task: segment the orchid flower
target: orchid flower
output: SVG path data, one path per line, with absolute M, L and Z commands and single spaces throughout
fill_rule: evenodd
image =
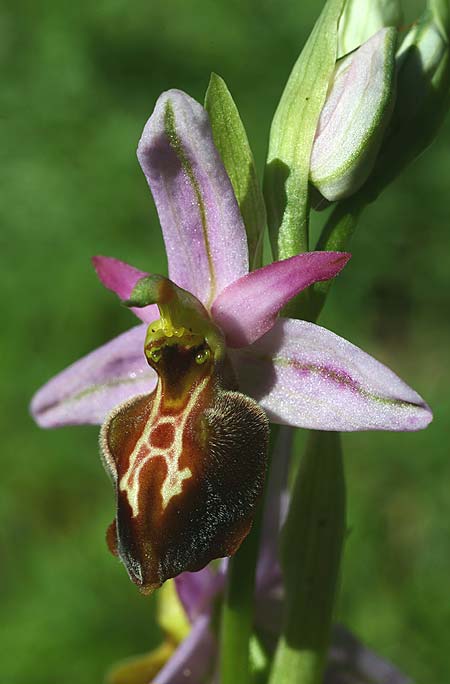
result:
M 293 426 L 333 431 L 378 430 L 410 431 L 425 428 L 432 414 L 420 396 L 387 368 L 344 339 L 313 323 L 277 317 L 284 306 L 304 288 L 337 275 L 349 259 L 349 254 L 333 252 L 308 252 L 250 272 L 246 232 L 233 189 L 214 143 L 206 111 L 188 95 L 172 89 L 160 97 L 139 141 L 138 157 L 156 203 L 166 247 L 170 279 L 145 273 L 115 258 L 94 257 L 94 264 L 102 284 L 117 293 L 143 322 L 72 365 L 49 382 L 33 397 L 32 413 L 42 427 L 103 422 L 101 445 L 105 467 L 113 480 L 117 501 L 116 518 L 108 533 L 109 548 L 121 557 L 132 580 L 145 592 L 184 571 L 199 570 L 214 558 L 233 554 L 248 533 L 263 486 L 267 447 L 267 420 Z
M 107 684 L 182 684 L 217 681 L 213 674 L 217 671 L 219 653 L 214 624 L 215 607 L 222 598 L 226 580 L 227 564 L 226 558 L 217 569 L 207 567 L 196 573 L 182 573 L 175 580 L 176 592 L 169 581 L 158 595 L 158 614 L 160 625 L 166 636 L 166 641 L 154 651 L 127 659 L 112 666 L 107 678 Z M 291 430 L 280 433 L 273 457 L 273 463 L 266 493 L 262 532 L 262 540 L 257 569 L 255 592 L 255 635 L 249 650 L 257 654 L 253 668 L 258 672 L 268 667 L 267 654 L 273 651 L 281 626 L 283 591 L 281 571 L 277 558 L 277 542 L 288 508 L 287 480 L 292 434 Z M 328 656 L 328 666 L 325 677 L 326 684 L 408 684 L 410 680 L 366 647 L 343 627 L 337 625 L 333 628 L 332 641 Z

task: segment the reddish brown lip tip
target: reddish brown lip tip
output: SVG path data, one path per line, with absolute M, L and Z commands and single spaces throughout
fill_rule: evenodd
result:
M 149 585 L 144 585 L 138 586 L 139 592 L 144 596 L 149 596 L 153 594 L 155 590 L 160 588 L 162 584 L 147 584 Z

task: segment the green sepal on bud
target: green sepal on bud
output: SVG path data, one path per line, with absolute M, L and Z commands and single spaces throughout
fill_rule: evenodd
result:
M 403 16 L 399 0 L 347 0 L 343 13 L 339 22 L 338 41 L 338 58 L 343 56 L 358 48 L 382 28 L 390 26 L 401 27 Z
M 433 141 L 442 123 L 450 105 L 450 55 L 449 42 L 450 24 L 448 0 L 429 0 L 425 11 L 420 19 L 407 34 L 397 54 L 397 99 L 388 131 L 377 163 L 375 188 L 378 193 L 390 182 Z
M 395 57 L 397 34 L 396 28 L 383 28 L 358 49 L 338 62 L 319 121 L 311 156 L 310 181 L 328 201 L 335 201 L 352 195 L 364 184 L 371 172 L 393 109 L 395 94 Z
M 206 341 L 216 360 L 225 354 L 225 344 L 223 335 L 219 328 L 214 324 L 205 308 L 197 298 L 189 292 L 179 287 L 169 279 L 159 275 L 149 275 L 138 280 L 128 300 L 124 303 L 128 306 L 141 308 L 155 303 L 158 307 L 160 312 L 160 319 L 149 325 L 146 342 L 146 346 L 162 335 L 166 338 L 179 338 L 187 334 L 191 336 L 193 334 Z

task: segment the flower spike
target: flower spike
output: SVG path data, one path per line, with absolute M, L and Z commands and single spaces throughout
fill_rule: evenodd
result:
M 167 249 L 170 278 L 150 275 L 114 258 L 97 256 L 92 260 L 102 284 L 119 295 L 145 324 L 137 326 L 59 374 L 35 395 L 31 408 L 35 420 L 44 427 L 105 421 L 101 431 L 101 447 L 104 465 L 115 487 L 116 514 L 107 536 L 110 549 L 122 560 L 132 580 L 146 593 L 185 571 L 198 571 L 213 559 L 234 554 L 249 531 L 262 490 L 266 469 L 268 421 L 320 430 L 349 431 L 370 429 L 415 430 L 425 428 L 433 416 L 421 397 L 382 365 L 346 341 L 313 324 L 277 317 L 287 303 L 307 286 L 337 276 L 350 256 L 339 252 L 300 253 L 249 273 L 245 231 L 233 188 L 215 146 L 206 110 L 180 90 L 162 94 L 143 132 L 137 154 L 156 203 Z M 343 0 L 331 0 L 315 33 L 321 47 L 318 59 L 326 62 L 320 76 L 323 100 L 334 56 L 333 44 Z M 309 112 L 307 123 L 311 144 L 319 113 L 317 96 L 309 107 L 302 88 L 301 110 Z M 317 77 L 308 47 L 308 69 L 301 63 L 300 79 L 316 89 Z M 292 252 L 293 222 L 279 241 L 281 255 Z M 290 153 L 284 127 L 278 127 L 285 153 Z M 309 151 L 299 163 L 305 172 L 310 159 Z

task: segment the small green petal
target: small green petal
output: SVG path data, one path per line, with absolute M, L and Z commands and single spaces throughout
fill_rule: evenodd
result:
M 260 267 L 262 260 L 262 253 L 263 235 L 266 223 L 266 214 L 264 201 L 261 188 L 258 179 L 254 160 L 245 129 L 237 108 L 224 80 L 216 74 L 212 72 L 205 99 L 205 108 L 208 112 L 212 129 L 214 142 L 219 152 L 233 187 L 245 225 L 249 250 L 249 260 L 251 270 Z

